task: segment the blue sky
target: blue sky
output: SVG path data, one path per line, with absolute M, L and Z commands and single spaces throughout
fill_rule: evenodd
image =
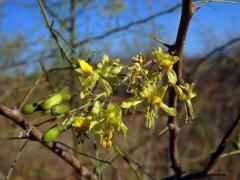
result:
M 187 56 L 203 55 L 215 47 L 220 45 L 225 42 L 230 38 L 240 36 L 240 5 L 236 5 L 223 3 L 211 3 L 199 10 L 194 16 L 190 26 L 185 48 L 185 52 Z M 150 34 L 160 37 L 164 41 L 168 43 L 173 43 L 176 36 L 180 15 L 180 10 L 160 17 L 143 25 L 136 26 L 125 32 L 118 33 L 108 37 L 103 40 L 89 43 L 88 45 L 92 50 L 97 51 L 111 52 L 115 55 L 120 55 L 124 54 L 128 55 L 132 55 L 139 51 L 144 51 L 150 49 L 153 44 Z M 3 12 L 4 17 L 0 21 L 0 32 L 3 37 L 7 39 L 12 39 L 22 35 L 28 42 L 34 42 L 40 39 L 39 43 L 34 43 L 29 46 L 27 53 L 45 49 L 44 42 L 49 38 L 49 34 L 45 26 L 36 1 L 28 0 L 9 0 L 6 4 L 1 7 L 1 15 Z M 102 4 L 97 1 L 96 6 L 101 7 L 101 8 L 88 8 L 90 9 L 81 15 L 88 18 L 84 19 L 79 18 L 77 22 L 78 26 L 78 34 L 81 39 L 90 36 L 100 34 L 115 27 L 123 25 L 131 21 L 146 17 L 150 14 L 166 9 L 181 1 L 171 0 L 164 1 L 160 0 L 156 1 L 144 0 L 133 1 L 129 0 L 125 0 L 126 8 L 124 11 L 114 14 L 112 19 L 101 12 Z M 26 8 L 22 6 L 22 2 L 27 3 L 34 3 L 34 5 Z M 61 15 L 68 12 L 64 11 L 59 12 Z M 89 21 L 87 25 L 85 23 Z

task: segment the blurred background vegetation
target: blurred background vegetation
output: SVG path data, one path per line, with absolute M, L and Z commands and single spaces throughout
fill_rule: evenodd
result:
M 192 20 L 185 48 L 183 75 L 186 80 L 197 83 L 197 97 L 194 101 L 194 105 L 197 119 L 191 124 L 184 124 L 183 110 L 180 106 L 180 124 L 181 130 L 179 142 L 179 153 L 184 168 L 190 170 L 196 170 L 206 164 L 208 156 L 216 147 L 225 132 L 238 113 L 240 105 L 240 18 L 240 6 L 231 4 L 211 3 L 195 14 Z M 98 62 L 105 53 L 113 57 L 119 57 L 123 63 L 128 63 L 132 56 L 140 52 L 151 55 L 151 50 L 159 46 L 159 43 L 153 40 L 152 36 L 158 37 L 163 41 L 171 44 L 175 40 L 180 14 L 180 0 L 140 0 L 136 1 L 126 0 L 54 0 L 48 1 L 44 0 L 44 4 L 53 27 L 62 37 L 58 37 L 64 48 L 73 58 L 80 57 L 88 60 L 93 64 Z M 68 66 L 53 38 L 46 27 L 36 0 L 0 0 L 0 103 L 12 107 L 18 105 L 24 96 L 41 74 L 47 75 L 28 101 L 33 101 L 57 90 L 64 85 L 70 85 L 73 90 L 78 88 L 71 69 L 51 71 L 52 68 L 60 68 Z M 172 174 L 167 153 L 168 143 L 168 132 L 158 136 L 159 132 L 166 127 L 166 117 L 161 117 L 154 127 L 149 130 L 144 127 L 145 120 L 143 114 L 127 114 L 124 121 L 129 127 L 128 138 L 125 142 L 121 135 L 116 137 L 114 143 L 123 150 L 135 166 L 139 166 L 146 179 L 157 178 Z M 75 179 L 72 169 L 60 159 L 37 143 L 32 142 L 25 147 L 11 178 L 18 180 L 25 179 Z M 10 137 L 16 137 L 21 130 L 14 124 L 0 117 L 0 180 L 6 175 L 23 141 L 19 140 L 5 140 Z M 99 157 L 106 160 L 112 159 L 118 170 L 107 164 L 102 164 L 102 179 L 137 179 L 136 172 L 119 155 L 114 149 L 103 149 L 97 145 Z M 229 175 L 222 179 L 240 179 L 240 156 L 236 155 L 221 159 L 217 167 L 217 172 L 225 172 Z M 96 156 L 95 148 L 91 140 L 87 140 L 82 144 L 77 144 L 69 131 L 62 135 L 60 140 L 82 152 Z M 48 119 L 40 113 L 25 117 L 34 125 Z M 92 171 L 96 162 L 86 157 L 78 155 Z M 125 96 L 124 89 L 118 89 L 114 98 L 120 99 Z M 51 123 L 40 126 L 40 130 L 45 130 Z M 233 151 L 233 147 L 229 146 L 226 152 Z

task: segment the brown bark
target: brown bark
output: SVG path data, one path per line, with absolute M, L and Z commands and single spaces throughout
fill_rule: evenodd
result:
M 47 148 L 57 155 L 70 165 L 78 172 L 80 176 L 85 177 L 89 179 L 97 179 L 95 175 L 89 171 L 86 167 L 84 167 L 78 159 L 69 152 L 57 146 L 56 147 L 56 143 L 49 143 L 47 144 L 42 141 L 42 134 L 37 128 L 26 121 L 16 109 L 11 109 L 5 106 L 0 104 L 0 114 L 11 120 L 13 122 L 20 126 L 21 128 L 30 132 L 30 136 L 29 139 L 34 140 L 40 143 Z
M 182 3 L 182 7 L 180 23 L 178 30 L 176 41 L 173 47 L 174 48 L 169 50 L 173 55 L 177 56 L 181 59 L 174 65 L 174 69 L 177 75 L 177 78 L 179 82 L 181 80 L 182 70 L 182 57 L 183 53 L 184 45 L 190 22 L 193 12 L 192 4 L 192 0 L 183 0 Z M 177 118 L 178 117 L 174 116 L 175 117 L 169 116 L 168 121 L 168 126 L 170 131 L 169 142 L 169 154 L 171 162 L 171 166 L 173 170 L 174 170 L 177 177 L 181 177 L 183 173 L 182 166 L 181 168 L 178 152 L 177 145 L 178 131 L 177 122 Z M 177 96 L 173 88 L 171 88 L 169 94 L 169 106 L 172 107 L 177 108 Z

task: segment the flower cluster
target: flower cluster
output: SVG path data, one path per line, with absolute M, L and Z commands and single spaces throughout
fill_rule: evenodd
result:
M 153 60 L 148 60 L 140 53 L 132 58 L 130 65 L 125 65 L 121 64 L 119 59 L 110 59 L 106 54 L 97 65 L 91 65 L 86 61 L 82 59 L 78 59 L 78 66 L 75 71 L 80 83 L 79 94 L 81 101 L 81 105 L 72 109 L 66 104 L 61 102 L 70 100 L 72 96 L 68 88 L 64 88 L 63 90 L 42 99 L 35 103 L 24 106 L 22 112 L 26 114 L 32 113 L 38 110 L 51 114 L 58 117 L 65 118 L 63 122 L 52 127 L 45 132 L 43 136 L 44 143 L 50 142 L 57 138 L 61 133 L 71 128 L 75 128 L 80 132 L 82 141 L 90 134 L 99 139 L 100 144 L 104 147 L 111 147 L 114 137 L 115 131 L 122 131 L 126 139 L 128 127 L 122 121 L 123 111 L 135 111 L 139 108 L 144 112 L 146 120 L 145 126 L 150 129 L 154 124 L 159 114 L 165 114 L 168 116 L 176 116 L 176 108 L 168 106 L 165 102 L 165 95 L 170 86 L 174 89 L 178 97 L 184 104 L 186 112 L 186 121 L 194 118 L 194 114 L 191 99 L 195 97 L 197 93 L 193 92 L 194 84 L 182 83 L 178 82 L 177 76 L 173 68 L 174 64 L 179 61 L 179 57 L 166 54 L 160 48 L 153 51 Z M 131 94 L 131 97 L 118 104 L 111 101 L 111 97 L 114 89 L 123 84 L 127 85 L 127 92 Z M 128 72 L 125 74 L 122 72 Z

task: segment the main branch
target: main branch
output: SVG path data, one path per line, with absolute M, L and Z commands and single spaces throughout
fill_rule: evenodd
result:
M 180 23 L 178 30 L 176 41 L 173 49 L 170 49 L 171 53 L 175 55 L 176 56 L 180 57 L 180 61 L 177 62 L 174 67 L 175 73 L 176 71 L 178 81 L 180 81 L 182 72 L 182 58 L 184 46 L 185 41 L 189 25 L 193 12 L 192 4 L 192 0 L 182 0 L 182 7 Z M 168 121 L 168 126 L 170 131 L 169 144 L 169 154 L 171 162 L 171 166 L 175 172 L 176 176 L 180 178 L 183 173 L 183 171 L 180 165 L 180 162 L 178 154 L 177 145 L 178 130 L 177 123 L 177 118 L 178 117 L 174 116 L 175 117 L 169 116 Z M 169 103 L 170 107 L 174 107 L 177 108 L 177 96 L 173 88 L 171 88 L 169 94 Z
M 84 167 L 78 159 L 69 152 L 68 152 L 61 148 L 57 146 L 56 147 L 56 143 L 51 143 L 47 144 L 42 141 L 42 133 L 34 126 L 30 124 L 22 117 L 18 111 L 18 110 L 11 109 L 5 106 L 0 104 L 0 114 L 6 117 L 18 125 L 23 129 L 30 132 L 30 139 L 37 141 L 50 150 L 61 158 L 66 162 L 72 166 L 80 175 L 80 176 L 85 177 L 89 179 L 97 179 L 95 175 L 88 170 L 88 169 Z

